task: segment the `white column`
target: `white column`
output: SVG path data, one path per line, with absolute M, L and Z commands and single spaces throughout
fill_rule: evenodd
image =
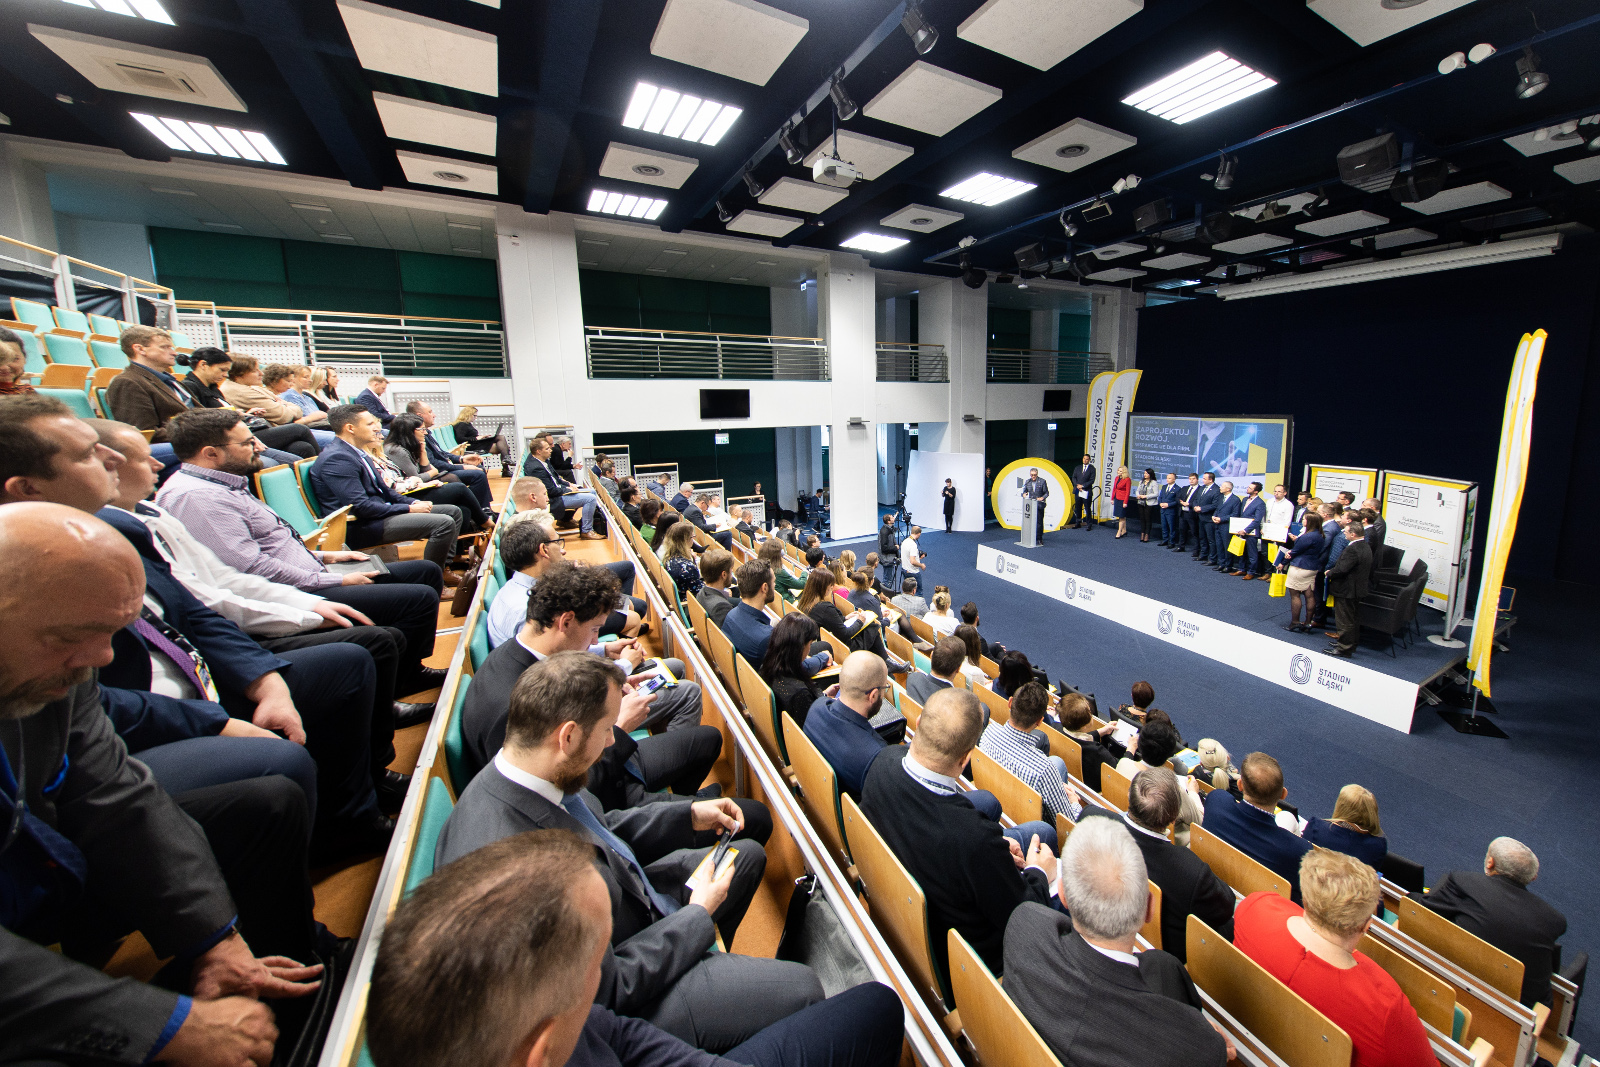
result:
M 575 233 L 571 218 L 528 214 L 510 205 L 497 207 L 498 260 L 505 335 L 518 428 L 515 447 L 521 448 L 521 426 L 536 424 L 574 425 L 578 449 L 593 447 L 593 431 L 584 418 L 591 410 L 591 384 L 587 373 Z
M 54 250 L 60 249 L 47 178 L 43 168 L 34 162 L 19 158 L 15 147 L 0 142 L 0 234 L 41 247 Z M 51 265 L 46 258 L 12 247 L 6 254 L 26 259 L 43 266 Z
M 1144 301 L 1143 294 L 1125 290 L 1106 289 L 1095 291 L 1092 308 L 1091 349 L 1096 352 L 1109 353 L 1117 370 L 1129 369 L 1135 366 L 1138 312 Z
M 983 453 L 986 410 L 987 346 L 987 287 L 973 290 L 956 279 L 945 279 L 924 284 L 919 295 L 919 340 L 944 345 L 949 364 L 949 417 L 942 433 L 930 423 L 920 423 L 919 448 L 933 451 Z M 973 422 L 963 416 L 977 416 Z
M 876 310 L 873 272 L 859 255 L 833 252 L 820 280 L 819 317 L 829 348 L 832 380 L 830 438 L 831 531 L 836 539 L 870 534 L 877 528 L 877 443 L 874 425 L 876 410 Z M 852 417 L 862 420 L 858 426 L 848 424 Z
M 1035 309 L 1030 312 L 1030 348 L 1037 350 L 1056 350 L 1059 346 L 1058 310 L 1054 309 Z M 1033 360 L 1029 381 L 1048 382 L 1055 380 L 1050 374 L 1050 362 L 1041 356 Z

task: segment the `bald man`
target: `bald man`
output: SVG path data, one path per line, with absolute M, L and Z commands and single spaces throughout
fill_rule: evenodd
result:
M 895 721 L 887 738 L 874 729 L 871 720 L 878 715 L 886 698 L 892 695 L 886 665 L 883 659 L 869 651 L 859 650 L 849 654 L 842 663 L 839 683 L 831 687 L 808 710 L 803 729 L 834 769 L 841 789 L 859 801 L 868 768 L 883 748 L 904 738 L 904 718 Z
M 930 937 L 936 962 L 947 975 L 947 930 L 956 928 L 996 975 L 1003 970 L 1003 934 L 1012 911 L 1025 901 L 1049 905 L 1056 868 L 1054 830 L 1042 823 L 1027 823 L 1007 832 L 967 800 L 961 776 L 983 727 L 982 706 L 971 692 L 951 688 L 934 693 L 924 707 L 911 745 L 883 750 L 868 771 L 862 797 L 862 810 L 926 895 Z M 1025 845 L 1010 835 L 1026 834 Z
M 105 506 L 116 496 L 123 456 L 99 443 L 95 429 L 52 397 L 0 397 L 0 503 L 47 501 L 100 512 L 100 517 L 120 530 L 140 555 L 145 573 L 144 612 L 113 637 L 115 656 L 100 672 L 102 685 L 222 705 L 230 714 L 304 744 L 318 765 L 317 825 L 314 842 L 319 860 L 385 850 L 395 824 L 379 810 L 372 771 L 387 765 L 393 721 L 372 723 L 378 669 L 367 649 L 348 644 L 333 644 L 271 654 L 184 589 L 155 549 L 149 532 L 134 516 Z M 406 782 L 396 782 L 390 791 L 404 793 Z
M 261 997 L 298 998 L 314 991 L 322 968 L 294 962 L 315 960 L 310 887 L 305 871 L 306 804 L 297 787 L 277 776 L 167 797 L 143 765 L 129 758 L 101 706 L 94 670 L 112 662 L 112 637 L 140 617 L 145 585 L 139 556 L 118 532 L 81 510 L 47 502 L 0 506 L 0 611 L 7 620 L 7 639 L 0 643 L 0 824 L 19 828 L 4 840 L 6 906 L 0 914 L 0 1062 L 80 1058 L 135 1064 L 155 1059 L 185 1065 L 267 1063 L 278 1032 Z M 185 996 L 126 979 L 114 979 L 69 958 L 75 944 L 98 948 L 108 936 L 140 929 L 158 957 L 176 957 L 191 993 Z M 19 823 L 14 821 L 19 796 L 27 802 Z

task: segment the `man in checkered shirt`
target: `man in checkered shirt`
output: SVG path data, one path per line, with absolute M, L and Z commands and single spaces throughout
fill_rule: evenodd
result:
M 1082 805 L 1075 791 L 1066 784 L 1067 773 L 1064 761 L 1041 751 L 1035 733 L 1048 708 L 1048 691 L 1036 682 L 1028 682 L 1011 697 L 1009 722 L 1003 724 L 992 720 L 986 725 L 978 747 L 1042 796 L 1047 819 L 1053 823 L 1055 815 L 1062 814 L 1075 821 L 1081 816 Z

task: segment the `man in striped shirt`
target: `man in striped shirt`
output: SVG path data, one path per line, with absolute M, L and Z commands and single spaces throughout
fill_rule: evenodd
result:
M 1064 761 L 1041 751 L 1032 732 L 1038 729 L 1048 707 L 1048 692 L 1036 682 L 1028 682 L 1011 697 L 1009 722 L 1003 723 L 991 720 L 981 735 L 979 748 L 1041 795 L 1048 821 L 1052 822 L 1059 813 L 1077 822 L 1083 810 L 1077 793 L 1066 783 L 1067 773 Z

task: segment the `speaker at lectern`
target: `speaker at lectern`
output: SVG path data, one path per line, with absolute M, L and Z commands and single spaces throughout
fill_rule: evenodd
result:
M 1043 506 L 1044 502 L 1030 498 L 1023 498 L 1022 539 L 1018 544 L 1022 547 L 1029 548 L 1039 548 L 1038 529 L 1038 524 L 1036 516 L 1036 508 Z

